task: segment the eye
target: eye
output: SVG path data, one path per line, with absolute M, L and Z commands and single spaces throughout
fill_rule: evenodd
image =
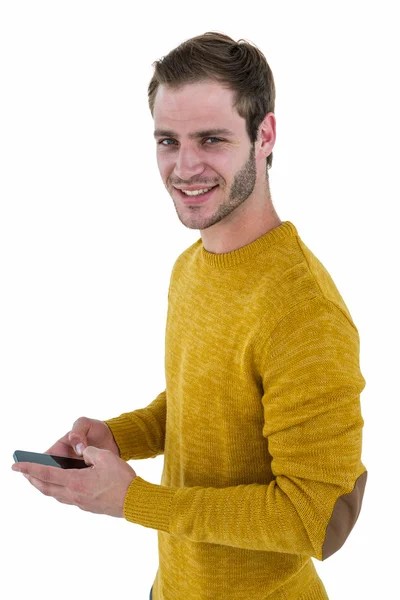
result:
M 159 141 L 158 144 L 168 146 L 171 144 L 163 144 L 164 141 L 175 141 L 170 139 L 172 138 L 166 138 Z M 217 140 L 219 142 L 223 141 L 222 140 L 218 138 L 214 137 L 208 137 L 210 138 L 206 138 L 206 140 L 213 139 L 213 140 Z M 213 145 L 212 143 L 211 145 Z

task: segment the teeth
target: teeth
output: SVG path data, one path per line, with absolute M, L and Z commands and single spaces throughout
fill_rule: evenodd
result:
M 202 194 L 207 192 L 211 190 L 214 186 L 210 187 L 212 188 L 208 188 L 201 190 L 196 190 L 190 191 L 180 190 L 187 195 L 192 196 L 194 196 Z

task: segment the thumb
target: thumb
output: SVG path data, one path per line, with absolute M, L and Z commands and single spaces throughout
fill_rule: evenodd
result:
M 102 450 L 93 446 L 88 446 L 84 448 L 83 453 L 83 458 L 86 464 L 89 465 L 94 465 L 98 462 L 99 458 L 99 454 L 103 452 Z
M 69 435 L 69 441 L 72 446 L 74 449 L 77 455 L 82 455 L 84 449 L 87 445 L 85 437 L 79 434 L 72 431 L 71 431 Z

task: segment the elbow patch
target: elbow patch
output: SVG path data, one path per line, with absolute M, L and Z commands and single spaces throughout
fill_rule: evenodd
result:
M 358 478 L 352 491 L 338 498 L 336 502 L 329 522 L 327 527 L 325 539 L 322 550 L 322 561 L 329 557 L 342 547 L 354 526 L 358 518 L 361 509 L 367 478 L 367 471 L 364 471 Z

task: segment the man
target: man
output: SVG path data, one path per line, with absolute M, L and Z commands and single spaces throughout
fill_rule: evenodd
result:
M 20 469 L 41 492 L 86 510 L 115 516 L 158 530 L 160 564 L 150 596 L 154 600 L 261 600 L 327 600 L 327 593 L 311 559 L 324 560 L 341 548 L 356 523 L 361 507 L 368 472 L 361 461 L 362 426 L 360 395 L 366 384 L 359 367 L 359 334 L 348 309 L 327 270 L 302 241 L 293 222 L 280 220 L 272 204 L 268 176 L 276 134 L 273 78 L 264 56 L 250 45 L 240 45 L 222 34 L 207 33 L 176 49 L 158 68 L 149 88 L 150 105 L 154 119 L 158 169 L 183 225 L 200 231 L 202 237 L 182 253 L 173 266 L 169 288 L 166 339 L 166 388 L 148 406 L 103 422 L 83 417 L 47 452 L 72 456 L 78 441 L 89 469 L 67 471 L 20 462 Z M 155 456 L 165 454 L 161 486 L 143 480 L 126 462 Z M 198 70 L 196 80 L 185 74 L 182 65 Z M 245 63 L 248 81 L 239 80 Z M 256 71 L 262 74 L 254 85 Z

